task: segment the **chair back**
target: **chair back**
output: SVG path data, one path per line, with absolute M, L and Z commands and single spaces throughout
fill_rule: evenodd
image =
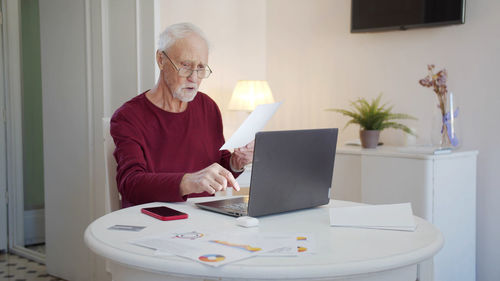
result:
M 102 118 L 103 127 L 104 149 L 105 173 L 106 174 L 105 185 L 105 212 L 109 213 L 114 211 L 120 209 L 121 204 L 120 195 L 118 191 L 116 179 L 116 175 L 117 165 L 116 161 L 113 155 L 115 149 L 115 145 L 110 133 L 110 118 Z

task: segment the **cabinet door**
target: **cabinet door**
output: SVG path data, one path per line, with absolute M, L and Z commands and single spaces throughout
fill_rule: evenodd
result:
M 332 182 L 332 189 L 330 197 L 336 200 L 343 200 L 357 202 L 361 202 L 361 155 L 343 154 L 337 154 L 335 159 L 334 172 Z
M 432 185 L 433 161 L 429 159 L 420 159 L 392 157 L 369 155 L 363 155 L 361 163 L 361 197 L 363 203 L 378 204 L 387 204 L 411 202 L 414 214 L 427 220 L 432 222 Z
M 439 158 L 435 161 L 434 194 L 434 210 L 433 223 L 442 233 L 445 238 L 445 243 L 443 248 L 435 257 L 435 280 L 475 280 L 475 244 L 476 238 L 475 234 L 476 218 L 476 155 L 471 156 L 448 158 Z

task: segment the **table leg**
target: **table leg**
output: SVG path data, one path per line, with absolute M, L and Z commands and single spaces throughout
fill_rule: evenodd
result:
M 422 262 L 423 263 L 418 264 L 417 275 L 417 280 L 420 281 L 434 281 L 434 269 L 433 258 L 430 259 Z

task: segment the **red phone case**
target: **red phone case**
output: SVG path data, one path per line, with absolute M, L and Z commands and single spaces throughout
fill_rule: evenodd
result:
M 141 212 L 145 214 L 153 217 L 160 220 L 164 221 L 173 220 L 184 219 L 188 218 L 188 214 L 184 213 L 178 215 L 168 216 L 163 216 L 150 211 L 142 207 Z

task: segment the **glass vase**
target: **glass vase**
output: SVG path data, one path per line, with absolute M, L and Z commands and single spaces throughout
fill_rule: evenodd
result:
M 433 146 L 440 148 L 449 148 L 456 149 L 461 146 L 461 142 L 459 130 L 459 107 L 457 106 L 456 97 L 452 92 L 448 92 L 442 99 L 438 99 L 438 103 L 434 114 L 431 139 Z

